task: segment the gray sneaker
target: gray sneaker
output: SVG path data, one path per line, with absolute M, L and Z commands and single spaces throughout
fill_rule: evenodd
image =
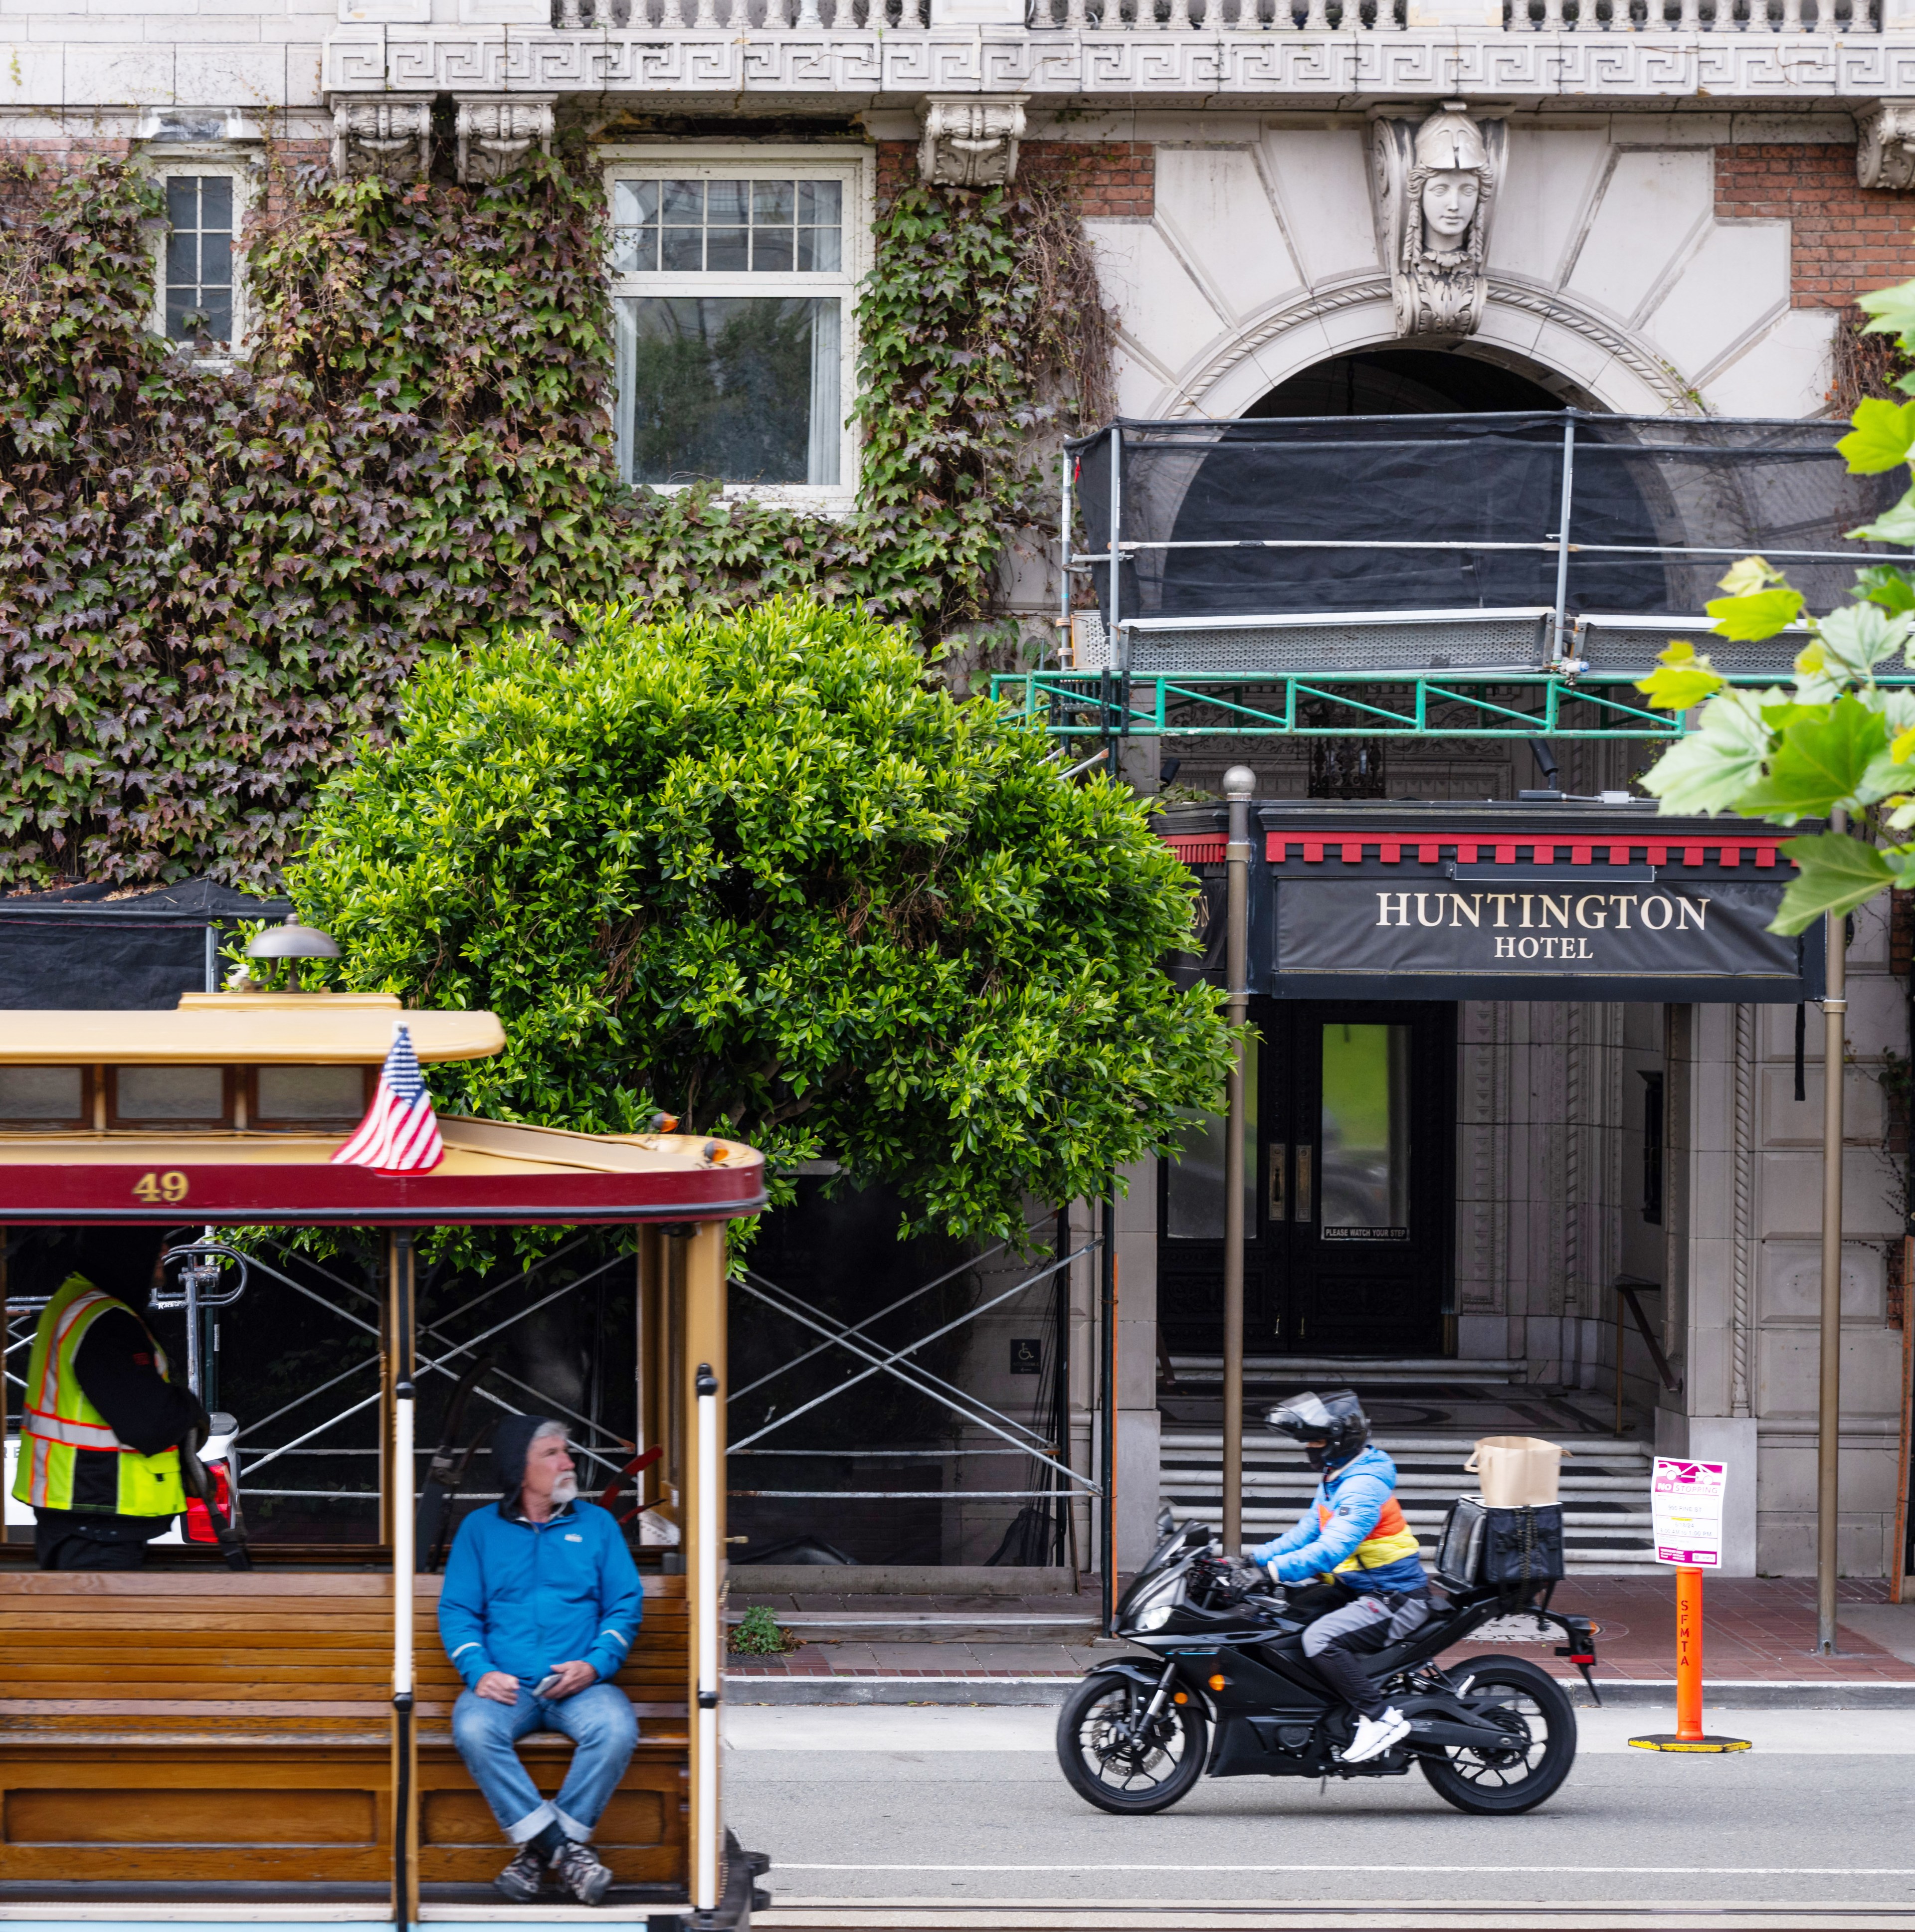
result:
M 508 1899 L 521 1903 L 534 1902 L 539 1897 L 544 1884 L 547 1867 L 545 1860 L 529 1843 L 522 1847 L 514 1858 L 494 1881 L 496 1889 Z
M 562 1886 L 581 1904 L 593 1907 L 601 1903 L 612 1882 L 612 1874 L 587 1844 L 569 1840 L 552 1861 L 551 1870 Z

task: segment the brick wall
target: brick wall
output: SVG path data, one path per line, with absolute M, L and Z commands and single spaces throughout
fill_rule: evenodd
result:
M 1855 148 L 1844 145 L 1754 144 L 1725 146 L 1715 149 L 1715 211 L 1718 218 L 1785 219 L 1791 224 L 1792 304 L 1797 308 L 1847 308 L 1860 292 L 1915 278 L 1915 195 L 1860 188 L 1856 178 Z
M 1019 150 L 1019 179 L 1069 182 L 1077 189 L 1081 213 L 1085 218 L 1148 218 L 1154 213 L 1154 148 L 1150 142 L 1023 142 Z M 888 141 L 878 143 L 878 185 L 880 200 L 887 200 L 916 176 L 916 143 Z

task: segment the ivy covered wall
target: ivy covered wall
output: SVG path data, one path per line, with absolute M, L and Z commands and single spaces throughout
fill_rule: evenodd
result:
M 1067 168 L 1037 166 L 1011 191 L 927 189 L 892 167 L 860 313 L 863 484 L 857 512 L 836 520 L 692 492 L 630 490 L 616 476 L 608 411 L 613 364 L 600 184 L 583 149 L 489 188 L 329 182 L 270 153 L 265 211 L 249 230 L 252 349 L 234 368 L 200 367 L 150 332 L 158 191 L 131 162 L 100 155 L 50 169 L 15 156 L 0 181 L 0 890 L 206 874 L 263 885 L 296 847 L 304 804 L 361 733 L 384 734 L 399 686 L 418 658 L 521 620 L 563 625 L 569 602 L 731 609 L 785 590 L 855 601 L 913 631 L 928 652 L 989 614 L 993 572 L 1013 532 L 1046 512 L 1029 467 L 1034 444 L 1104 407 L 1108 334 Z

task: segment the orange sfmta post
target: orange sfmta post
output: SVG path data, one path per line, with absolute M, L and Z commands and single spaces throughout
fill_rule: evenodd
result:
M 1676 1568 L 1676 1727 L 1673 1734 L 1652 1734 L 1630 1738 L 1631 1746 L 1652 1750 L 1713 1754 L 1745 1750 L 1751 1748 L 1747 1740 L 1708 1736 L 1703 1729 L 1703 1572 L 1700 1567 L 1682 1565 Z

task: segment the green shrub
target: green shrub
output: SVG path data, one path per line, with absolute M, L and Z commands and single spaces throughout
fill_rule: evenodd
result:
M 500 1058 L 434 1070 L 441 1109 L 599 1131 L 634 1131 L 661 1108 L 699 1132 L 730 1131 L 765 1150 L 775 1168 L 828 1156 L 855 1182 L 887 1181 L 914 1204 L 914 1225 L 960 1238 L 1004 1237 L 1023 1228 L 1026 1196 L 1055 1203 L 1098 1192 L 1109 1172 L 1164 1144 L 1178 1106 L 1208 1102 L 1222 1083 L 1228 1037 L 1211 989 L 1176 990 L 1160 968 L 1190 937 L 1193 886 L 1127 790 L 1103 778 L 1067 781 L 1037 733 L 1006 722 L 995 706 L 929 687 L 911 640 L 857 609 L 785 598 L 732 616 L 646 622 L 630 609 L 574 608 L 570 640 L 531 630 L 419 667 L 395 741 L 368 743 L 317 799 L 290 886 L 303 914 L 333 932 L 345 952 L 332 983 L 392 990 L 424 1006 L 490 1007 L 505 1022 L 509 1045 Z

